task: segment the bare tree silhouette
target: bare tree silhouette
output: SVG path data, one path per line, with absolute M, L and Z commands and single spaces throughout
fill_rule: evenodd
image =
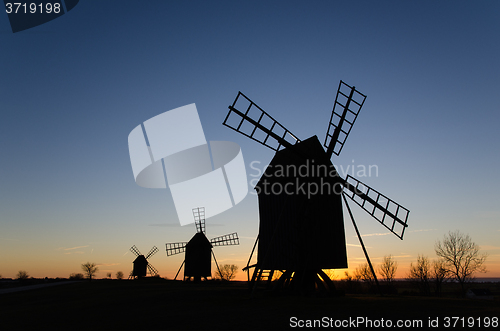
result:
M 16 279 L 21 280 L 27 280 L 29 277 L 28 272 L 24 270 L 20 270 L 20 272 L 19 270 L 16 276 Z
M 486 269 L 484 265 L 487 255 L 481 253 L 478 245 L 472 241 L 469 235 L 463 234 L 458 231 L 450 232 L 444 236 L 443 241 L 438 241 L 435 245 L 435 249 L 436 255 L 442 259 L 444 268 L 448 274 L 459 282 L 462 291 L 462 295 L 465 295 L 465 284 L 474 278 L 473 275 L 478 272 L 486 272 Z
M 379 268 L 379 272 L 380 274 L 385 280 L 388 284 L 393 282 L 398 265 L 397 261 L 395 261 L 392 255 L 389 255 L 384 257 L 382 263 Z
M 227 264 L 226 264 L 219 266 L 220 272 L 218 271 L 217 270 L 215 279 L 220 279 L 222 280 L 229 281 L 235 278 L 238 268 L 236 265 L 232 264 L 233 265 Z
M 444 261 L 441 259 L 437 259 L 439 260 L 434 260 L 432 264 L 432 275 L 433 281 L 435 285 L 435 292 L 438 296 L 441 292 L 442 285 L 447 279 L 448 278 L 446 269 L 444 265 Z
M 411 263 L 408 278 L 413 284 L 417 286 L 421 293 L 426 295 L 430 293 L 430 281 L 431 271 L 429 259 L 425 256 L 419 254 L 418 256 L 416 264 Z
M 357 279 L 361 280 L 369 284 L 369 285 L 373 285 L 375 281 L 374 275 L 373 274 L 368 263 L 364 263 L 356 268 L 354 271 L 354 278 Z
M 81 265 L 82 268 L 85 273 L 86 276 L 90 282 L 95 275 L 98 270 L 97 264 L 96 263 L 92 263 L 88 262 Z

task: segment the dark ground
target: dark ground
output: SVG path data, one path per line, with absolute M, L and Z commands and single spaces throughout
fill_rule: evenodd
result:
M 460 317 L 455 328 L 464 324 L 469 330 L 478 329 L 467 327 L 468 322 L 479 323 L 491 322 L 493 317 L 500 318 L 500 301 L 498 290 L 500 284 L 489 284 L 495 295 L 495 300 L 474 300 L 461 298 L 451 292 L 444 297 L 409 295 L 387 295 L 383 297 L 371 294 L 350 294 L 334 297 L 320 296 L 268 295 L 261 290 L 252 298 L 248 291 L 246 282 L 203 282 L 198 284 L 160 279 L 144 279 L 139 281 L 129 280 L 103 280 L 85 281 L 19 292 L 0 294 L 0 330 L 142 330 L 151 328 L 165 330 L 189 330 L 206 328 L 210 330 L 280 330 L 290 327 L 290 318 L 295 316 L 299 319 L 319 319 L 326 317 L 336 320 L 354 320 L 361 316 L 373 322 L 390 319 L 394 325 L 398 319 L 421 320 L 425 327 L 430 319 L 439 318 L 440 329 L 444 327 L 445 317 Z M 357 328 L 366 329 L 366 324 L 359 324 Z M 491 323 L 489 329 L 499 329 L 493 328 Z

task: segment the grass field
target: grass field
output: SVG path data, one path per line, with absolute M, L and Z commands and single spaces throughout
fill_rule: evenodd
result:
M 292 317 L 303 320 L 320 319 L 324 317 L 346 321 L 362 317 L 373 321 L 390 319 L 395 326 L 396 320 L 421 320 L 424 326 L 429 323 L 429 318 L 438 318 L 442 327 L 446 317 L 463 317 L 454 328 L 463 323 L 467 327 L 467 318 L 474 318 L 475 325 L 486 322 L 485 318 L 500 318 L 500 301 L 497 294 L 494 300 L 472 300 L 453 296 L 437 297 L 428 297 L 412 295 L 400 295 L 384 296 L 361 294 L 348 294 L 336 297 L 284 295 L 270 295 L 261 290 L 252 298 L 245 282 L 203 282 L 198 284 L 160 279 L 145 279 L 140 281 L 126 280 L 106 280 L 84 281 L 45 288 L 0 295 L 0 330 L 135 330 L 151 328 L 166 330 L 191 330 L 205 327 L 211 330 L 279 330 L 288 328 Z

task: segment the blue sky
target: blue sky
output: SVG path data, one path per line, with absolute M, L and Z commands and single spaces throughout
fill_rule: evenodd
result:
M 500 276 L 498 165 L 500 82 L 499 3 L 495 1 L 257 1 L 175 2 L 153 1 L 81 1 L 72 11 L 46 24 L 13 35 L 6 15 L 0 15 L 0 108 L 2 116 L 0 123 L 0 275 L 11 278 L 22 268 L 35 277 L 66 277 L 87 260 L 101 264 L 100 276 L 122 270 L 128 275 L 133 257 L 127 250 L 134 244 L 145 254 L 155 244 L 161 251 L 150 260 L 163 276 L 173 277 L 183 257 L 165 257 L 165 242 L 188 241 L 195 231 L 194 226 L 179 227 L 169 190 L 143 189 L 134 183 L 126 138 L 134 127 L 157 114 L 192 103 L 196 103 L 207 140 L 231 140 L 241 145 L 250 181 L 255 173 L 249 163 L 257 161 L 263 169 L 274 153 L 221 125 L 228 107 L 240 90 L 301 139 L 316 135 L 324 139 L 338 83 L 341 79 L 368 96 L 341 156 L 331 159 L 340 167 L 377 165 L 378 175 L 359 179 L 410 209 L 409 227 L 403 241 L 385 233 L 385 229 L 356 206 L 352 208 L 370 254 L 376 264 L 385 255 L 395 255 L 402 270 L 421 253 L 434 259 L 433 244 L 451 229 L 468 233 L 489 255 L 487 276 Z M 216 248 L 217 259 L 244 267 L 258 230 L 258 207 L 255 195 L 249 194 L 241 204 L 207 221 L 207 237 L 239 232 L 241 246 Z M 351 225 L 346 221 L 349 264 L 354 267 L 364 259 Z

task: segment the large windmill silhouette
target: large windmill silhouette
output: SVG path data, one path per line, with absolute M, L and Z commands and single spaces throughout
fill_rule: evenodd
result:
M 310 291 L 317 287 L 332 291 L 334 285 L 322 269 L 348 268 L 347 260 L 342 200 L 346 206 L 367 260 L 374 276 L 376 276 L 346 198 L 350 198 L 371 215 L 391 232 L 401 239 L 407 226 L 409 210 L 353 177 L 349 175 L 345 178 L 340 177 L 330 159 L 333 154 L 339 155 L 362 107 L 366 97 L 352 86 L 340 81 L 325 140 L 323 146 L 315 135 L 302 141 L 242 93 L 239 92 L 222 124 L 277 152 L 255 187 L 258 195 L 259 207 L 259 233 L 244 271 L 255 267 L 250 283 L 254 290 L 258 281 L 267 278 L 268 287 L 275 271 L 280 270 L 282 274 L 275 286 L 279 288 L 289 287 L 303 291 Z M 257 264 L 249 264 L 258 242 Z
M 213 256 L 215 262 L 220 275 L 219 267 L 212 248 L 215 246 L 239 245 L 239 239 L 237 233 L 233 233 L 213 238 L 210 240 L 207 239 L 205 229 L 205 207 L 193 208 L 193 214 L 197 231 L 189 242 L 167 243 L 166 248 L 167 256 L 173 255 L 185 252 L 185 258 L 178 271 L 174 279 L 176 279 L 183 265 L 184 267 L 184 281 L 193 278 L 194 281 L 199 281 L 203 278 L 211 277 L 211 257 Z

